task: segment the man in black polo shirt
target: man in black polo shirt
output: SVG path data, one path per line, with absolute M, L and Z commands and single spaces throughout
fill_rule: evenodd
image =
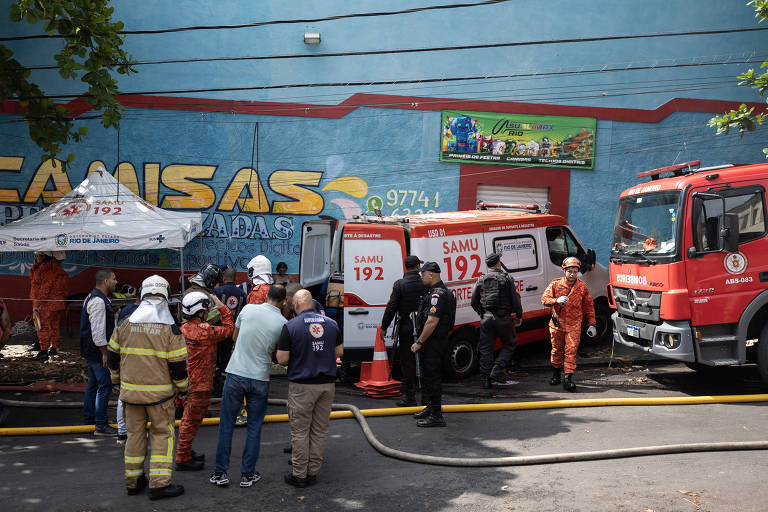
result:
M 330 422 L 330 413 L 335 391 L 336 369 L 336 358 L 343 354 L 341 334 L 335 321 L 314 311 L 314 302 L 309 291 L 302 289 L 295 293 L 293 300 L 296 316 L 284 325 L 277 347 L 277 362 L 288 365 L 287 375 L 289 380 L 288 399 L 288 409 L 291 425 L 292 471 L 285 475 L 285 482 L 296 487 L 303 487 L 314 484 L 320 469 Z

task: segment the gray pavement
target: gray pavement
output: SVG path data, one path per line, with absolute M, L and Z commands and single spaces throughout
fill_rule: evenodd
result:
M 495 468 L 450 468 L 416 464 L 383 457 L 367 444 L 355 420 L 334 420 L 318 485 L 300 491 L 284 484 L 281 477 L 289 468 L 282 450 L 290 432 L 286 423 L 264 424 L 258 469 L 264 478 L 252 488 L 216 488 L 207 482 L 215 454 L 216 427 L 201 427 L 194 449 L 207 453 L 206 470 L 199 472 L 174 472 L 174 481 L 187 487 L 185 496 L 151 503 L 145 496 L 126 497 L 122 479 L 122 450 L 113 440 L 84 435 L 0 437 L 0 501 L 2 510 L 321 510 L 614 511 L 765 511 L 768 494 L 764 482 L 767 467 L 765 451 L 671 455 L 550 465 Z M 583 408 L 530 411 L 447 414 L 448 429 L 418 429 L 408 415 L 368 419 L 375 433 L 385 445 L 422 454 L 477 457 L 542 454 L 688 442 L 768 440 L 767 404 Z M 713 377 L 699 375 L 682 365 L 656 361 L 624 360 L 608 367 L 596 357 L 584 360 L 578 374 L 579 394 L 569 394 L 547 384 L 546 364 L 537 363 L 545 349 L 523 347 L 518 354 L 516 385 L 485 391 L 479 388 L 479 379 L 445 383 L 446 403 L 477 403 L 586 398 L 707 395 L 767 392 L 754 367 L 733 368 Z M 15 409 L 8 426 L 79 423 L 79 410 Z M 338 385 L 336 402 L 351 403 L 363 408 L 392 407 L 393 400 L 366 399 L 354 386 Z M 245 430 L 235 430 L 230 476 L 236 483 Z M 283 377 L 272 382 L 271 397 L 284 398 L 288 384 Z M 77 394 L 60 393 L 46 399 L 80 399 Z M 270 407 L 268 413 L 284 412 L 280 407 Z M 2 398 L 30 399 L 6 394 Z

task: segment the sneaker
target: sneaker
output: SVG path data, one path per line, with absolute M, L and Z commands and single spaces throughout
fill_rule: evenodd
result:
M 148 496 L 150 500 L 157 500 L 159 499 L 176 497 L 184 494 L 184 487 L 180 485 L 175 485 L 171 484 L 165 487 L 157 488 L 150 488 L 149 491 Z
M 236 426 L 242 426 L 247 425 L 247 412 L 245 407 L 243 407 L 237 417 L 235 423 Z
M 253 472 L 255 473 L 242 474 L 239 486 L 244 488 L 249 487 L 258 482 L 261 478 L 260 472 Z
M 45 351 L 40 350 L 36 355 L 31 358 L 32 360 L 39 361 L 47 361 L 49 358 L 48 353 Z
M 143 474 L 137 479 L 137 486 L 134 488 L 126 488 L 127 494 L 131 496 L 139 494 L 143 489 L 147 487 L 148 483 L 147 477 Z
M 117 435 L 117 429 L 108 425 L 102 427 L 96 427 L 94 431 L 94 436 L 100 436 L 113 437 Z
M 57 355 L 58 353 L 57 349 L 54 347 L 52 347 L 48 349 L 48 355 L 51 356 Z
M 307 478 L 301 478 L 294 476 L 292 472 L 289 472 L 284 475 L 284 481 L 288 484 L 298 488 L 306 488 L 308 484 Z
M 204 462 L 200 461 L 196 461 L 190 458 L 186 461 L 181 463 L 177 462 L 175 464 L 175 471 L 196 471 L 204 469 Z
M 209 478 L 209 482 L 216 485 L 220 487 L 226 487 L 229 483 L 229 479 L 226 471 L 214 471 Z

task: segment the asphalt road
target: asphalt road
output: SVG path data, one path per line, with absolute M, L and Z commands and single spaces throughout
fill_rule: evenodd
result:
M 9 510 L 293 510 L 564 511 L 765 511 L 768 507 L 766 452 L 752 451 L 670 455 L 549 465 L 496 468 L 452 468 L 416 464 L 384 457 L 368 445 L 355 420 L 334 420 L 318 485 L 300 491 L 283 483 L 288 457 L 281 452 L 289 436 L 288 423 L 265 424 L 258 468 L 264 478 L 252 488 L 217 488 L 207 482 L 215 454 L 216 427 L 202 427 L 193 446 L 208 455 L 204 472 L 174 472 L 174 481 L 185 486 L 187 494 L 175 499 L 151 502 L 144 496 L 126 497 L 122 477 L 122 450 L 113 440 L 85 435 L 0 437 L 0 509 Z M 543 454 L 677 443 L 767 440 L 766 404 L 574 408 L 531 411 L 447 414 L 447 429 L 418 429 L 408 415 L 368 419 L 382 443 L 402 450 L 433 455 L 484 457 Z M 587 359 L 578 374 L 579 392 L 574 395 L 546 384 L 549 377 L 539 349 L 520 350 L 515 378 L 519 384 L 484 392 L 476 379 L 445 384 L 445 403 L 509 402 L 571 398 L 641 397 L 767 393 L 754 367 L 733 368 L 714 376 L 697 374 L 682 365 L 644 361 L 607 364 L 601 356 Z M 79 410 L 15 409 L 6 427 L 80 423 Z M 392 407 L 393 400 L 366 399 L 351 385 L 338 385 L 336 402 L 355 404 L 362 408 Z M 236 482 L 245 431 L 236 429 L 230 475 Z M 78 394 L 22 396 L 4 393 L 3 399 L 78 400 Z M 287 383 L 284 378 L 274 378 L 270 396 L 285 398 Z M 270 407 L 268 413 L 284 412 L 278 407 Z

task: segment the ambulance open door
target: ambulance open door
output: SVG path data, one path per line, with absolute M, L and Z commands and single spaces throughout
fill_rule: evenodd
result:
M 302 224 L 301 246 L 299 272 L 299 280 L 304 289 L 323 283 L 330 275 L 332 236 L 335 221 L 319 221 L 307 221 Z
M 343 237 L 344 311 L 344 349 L 372 349 L 375 342 L 377 328 L 380 324 L 395 281 L 403 276 L 404 269 L 403 262 L 405 255 L 405 239 L 403 227 L 394 225 L 354 224 L 349 223 L 344 226 Z M 387 338 L 387 345 L 392 343 Z

